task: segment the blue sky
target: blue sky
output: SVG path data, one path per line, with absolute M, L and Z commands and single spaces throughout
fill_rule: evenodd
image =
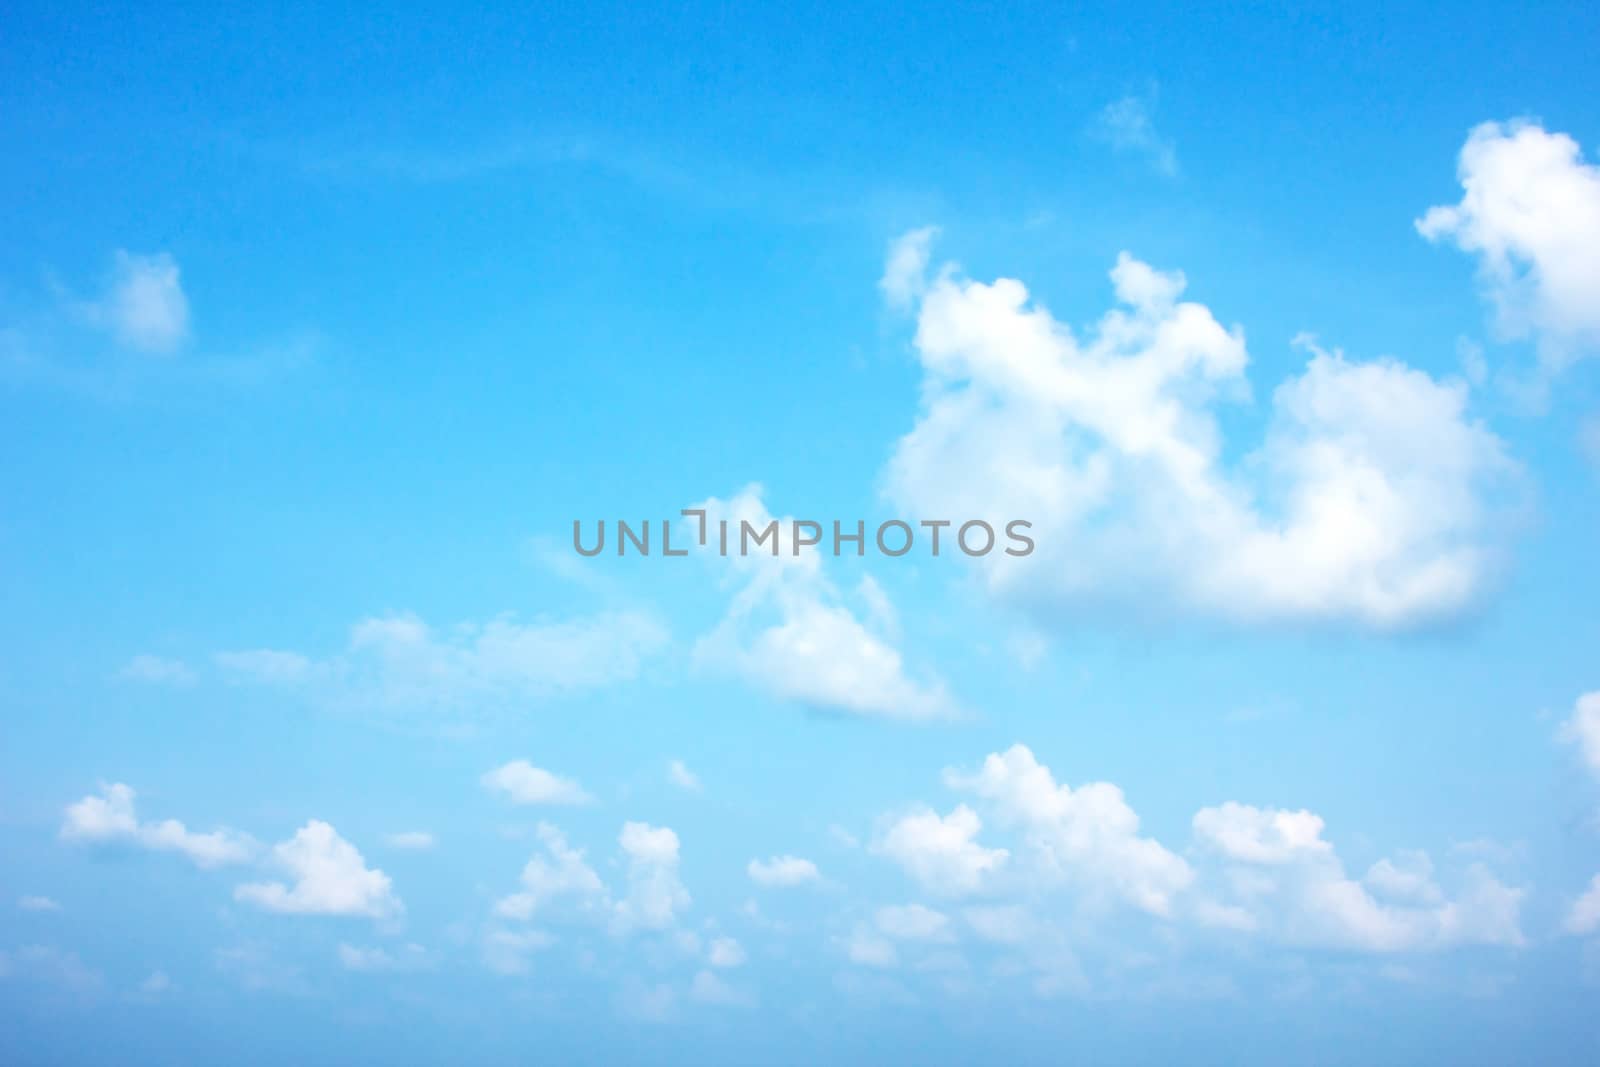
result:
M 1581 4 L 1429 14 L 1347 4 L 1316 11 L 879 8 L 874 14 L 589 7 L 582 12 L 13 8 L 0 18 L 0 849 L 0 1058 L 8 1062 L 1171 1062 L 1585 1062 L 1600 1039 L 1592 1013 L 1600 961 L 1600 573 L 1600 96 L 1590 69 L 1600 16 Z M 782 556 L 585 557 L 572 550 L 573 520 L 661 524 L 689 508 L 782 531 Z M 917 526 L 906 556 L 792 549 L 792 520 Z M 922 521 L 1031 522 L 1030 556 L 930 554 Z

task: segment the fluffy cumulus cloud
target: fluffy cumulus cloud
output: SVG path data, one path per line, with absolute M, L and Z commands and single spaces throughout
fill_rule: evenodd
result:
M 189 306 L 181 285 L 179 266 L 169 254 L 140 255 L 117 251 L 111 280 L 103 296 L 85 308 L 92 322 L 110 332 L 121 345 L 143 352 L 163 354 L 173 352 L 186 340 L 189 330 Z
M 1015 745 L 1005 752 L 990 754 L 976 772 L 946 771 L 945 780 L 950 787 L 970 791 L 991 806 L 1001 827 L 1015 827 L 1021 835 L 1029 877 L 1047 882 L 1065 881 L 1089 890 L 1112 894 L 1151 914 L 1170 915 L 1174 897 L 1190 885 L 1194 875 L 1186 862 L 1156 841 L 1139 833 L 1139 819 L 1117 786 L 1099 781 L 1074 788 L 1055 780 L 1049 768 L 1039 763 L 1027 746 Z
M 810 860 L 790 855 L 778 855 L 765 860 L 751 860 L 747 866 L 747 873 L 750 879 L 759 885 L 767 887 L 792 887 L 808 883 L 814 883 L 820 881 L 820 874 L 816 865 Z
M 625 823 L 619 837 L 619 844 L 627 859 L 627 894 L 616 904 L 613 922 L 614 929 L 623 933 L 639 930 L 663 930 L 673 925 L 678 915 L 690 905 L 690 897 L 678 875 L 679 841 L 675 832 L 668 828 L 630 821 Z
M 235 889 L 235 898 L 270 911 L 291 914 L 356 916 L 380 919 L 398 915 L 404 907 L 394 892 L 390 877 L 380 870 L 368 868 L 359 851 L 326 822 L 311 820 L 288 840 L 278 844 L 273 851 L 273 861 L 293 878 L 292 883 L 268 882 L 242 884 Z
M 778 697 L 828 712 L 909 720 L 948 719 L 958 708 L 939 678 L 913 673 L 891 639 L 892 611 L 881 588 L 868 580 L 847 598 L 827 576 L 816 547 L 794 545 L 792 517 L 777 521 L 777 553 L 755 550 L 745 556 L 732 551 L 724 561 L 737 588 L 725 618 L 696 644 L 693 658 L 699 666 L 735 673 Z M 775 521 L 763 503 L 761 486 L 751 484 L 730 500 L 713 498 L 694 506 L 704 511 L 708 531 L 719 531 L 725 521 L 731 538 L 740 538 L 746 525 L 763 532 Z M 708 533 L 708 554 L 720 540 L 719 533 Z
M 177 852 L 203 868 L 245 862 L 255 854 L 255 844 L 248 836 L 224 829 L 207 832 L 193 832 L 178 820 L 141 821 L 136 813 L 134 789 L 122 783 L 102 785 L 99 795 L 87 796 L 66 808 L 60 835 L 65 840 L 89 843 L 122 843 L 154 851 Z
M 593 798 L 575 781 L 558 776 L 525 760 L 515 760 L 486 773 L 481 780 L 485 787 L 504 796 L 514 803 L 525 805 L 581 805 L 591 803 Z
M 520 890 L 497 901 L 493 910 L 498 919 L 524 922 L 537 919 L 581 921 L 605 925 L 613 935 L 624 936 L 638 932 L 660 932 L 674 928 L 681 914 L 690 906 L 691 898 L 679 875 L 679 839 L 673 830 L 640 822 L 625 822 L 617 839 L 624 870 L 624 885 L 616 896 L 589 864 L 583 851 L 570 845 L 559 828 L 543 823 L 536 829 L 541 848 L 523 868 Z
M 401 614 L 368 618 L 354 624 L 342 653 L 319 659 L 290 650 L 260 649 L 221 652 L 214 658 L 227 677 L 241 683 L 311 687 L 335 702 L 389 711 L 454 709 L 469 705 L 493 707 L 607 686 L 636 677 L 645 661 L 667 646 L 667 630 L 655 617 L 641 612 L 619 611 L 565 620 L 520 622 L 509 616 L 437 630 L 415 615 Z
M 496 902 L 495 911 L 501 917 L 526 921 L 542 914 L 556 903 L 582 912 L 609 908 L 606 888 L 599 876 L 586 861 L 582 850 L 571 847 L 560 830 L 548 823 L 540 823 L 536 830 L 541 849 L 526 863 L 521 876 L 521 890 Z
M 1557 370 L 1578 357 L 1600 349 L 1600 167 L 1585 161 L 1580 144 L 1564 133 L 1547 131 L 1535 121 L 1487 122 L 1472 130 L 1459 155 L 1458 174 L 1464 193 L 1457 204 L 1432 207 L 1415 223 L 1419 232 L 1432 241 L 1448 241 L 1477 258 L 1482 289 L 1495 308 L 1497 327 L 1506 338 L 1535 338 L 1546 369 Z
M 1006 849 L 985 847 L 975 840 L 983 825 L 980 816 L 965 805 L 960 805 L 944 816 L 925 808 L 911 811 L 890 820 L 873 847 L 874 851 L 892 859 L 927 890 L 940 895 L 959 896 L 980 891 L 1007 862 L 1009 854 Z
M 874 846 L 928 891 L 950 898 L 980 894 L 984 899 L 960 910 L 961 925 L 944 912 L 918 904 L 880 908 L 871 924 L 857 924 L 843 944 L 852 960 L 892 967 L 895 942 L 953 940 L 963 931 L 990 945 L 1025 950 L 1026 964 L 1050 984 L 1077 982 L 1062 922 L 1095 929 L 1111 907 L 1221 937 L 1249 937 L 1293 947 L 1328 947 L 1377 953 L 1432 951 L 1464 945 L 1521 946 L 1520 910 L 1525 890 L 1505 885 L 1482 862 L 1469 862 L 1446 884 L 1427 853 L 1401 850 L 1372 864 L 1363 877 L 1352 877 L 1324 834 L 1324 820 L 1310 811 L 1263 808 L 1232 802 L 1200 809 L 1192 818 L 1192 839 L 1182 855 L 1141 832 L 1139 819 L 1117 786 L 1101 782 L 1074 787 L 1062 782 L 1023 745 L 989 755 L 974 771 L 946 770 L 945 785 L 972 794 L 993 825 L 963 803 L 945 817 L 923 808 L 890 819 Z M 986 840 L 993 833 L 1005 846 Z
M 1235 802 L 1200 810 L 1192 821 L 1197 844 L 1220 861 L 1194 914 L 1204 924 L 1262 933 L 1290 944 L 1388 952 L 1440 949 L 1463 944 L 1518 946 L 1525 942 L 1519 925 L 1522 890 L 1505 886 L 1482 864 L 1469 865 L 1456 896 L 1449 898 L 1435 880 L 1432 862 L 1423 852 L 1408 852 L 1376 862 L 1361 881 L 1349 876 L 1331 844 L 1322 838 L 1323 820 L 1310 812 L 1263 809 Z
M 1339 621 L 1388 628 L 1421 624 L 1469 609 L 1495 573 L 1506 497 L 1517 473 L 1500 440 L 1470 415 L 1466 382 L 1438 379 L 1390 358 L 1358 362 L 1301 338 L 1309 362 L 1273 392 L 1263 438 L 1253 446 L 1225 439 L 1218 407 L 1250 396 L 1244 335 L 1222 325 L 1204 305 L 1182 299 L 1187 280 L 1123 254 L 1110 274 L 1118 304 L 1081 336 L 1032 299 L 1020 280 L 970 281 L 949 265 L 920 287 L 895 283 L 916 296 L 914 347 L 924 373 L 923 408 L 913 429 L 899 441 L 884 475 L 884 491 L 908 519 L 984 519 L 998 528 L 1015 518 L 1032 521 L 1037 548 L 1029 557 L 985 556 L 982 570 L 990 591 L 1048 614 L 1105 603 L 1140 612 L 1174 611 L 1246 622 Z

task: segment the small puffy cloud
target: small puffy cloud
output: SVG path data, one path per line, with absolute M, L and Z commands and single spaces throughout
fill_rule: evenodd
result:
M 708 949 L 707 961 L 710 966 L 717 968 L 733 968 L 742 965 L 746 959 L 746 954 L 739 942 L 733 938 L 724 936 L 712 939 Z
M 1117 786 L 1100 781 L 1075 788 L 1057 781 L 1025 745 L 1016 745 L 1004 752 L 990 754 L 976 773 L 945 772 L 947 785 L 972 792 L 992 806 L 1001 825 L 1018 827 L 1022 832 L 1030 875 L 1046 884 L 1061 881 L 1117 896 L 1159 917 L 1171 914 L 1173 898 L 1192 883 L 1193 873 L 1185 861 L 1153 839 L 1139 834 L 1139 819 Z
M 1590 935 L 1600 930 L 1600 873 L 1590 880 L 1586 890 L 1569 907 L 1563 923 L 1563 928 L 1567 933 L 1580 936 Z
M 1600 350 L 1600 167 L 1585 160 L 1579 144 L 1567 134 L 1549 131 L 1531 120 L 1483 123 L 1471 131 L 1461 151 L 1457 168 L 1464 195 L 1457 204 L 1431 207 L 1415 224 L 1420 234 L 1431 241 L 1448 241 L 1477 258 L 1480 282 L 1496 313 L 1497 328 L 1508 338 L 1535 338 L 1546 370 L 1558 370 L 1580 356 Z
M 617 840 L 625 866 L 625 884 L 616 898 L 587 861 L 582 850 L 570 846 L 560 830 L 543 822 L 536 828 L 541 848 L 523 868 L 520 890 L 497 901 L 493 911 L 498 918 L 519 921 L 560 916 L 606 922 L 611 933 L 622 936 L 641 931 L 667 931 L 675 925 L 679 916 L 692 902 L 679 877 L 679 839 L 672 829 L 629 820 L 624 824 Z
M 402 831 L 386 835 L 384 839 L 386 844 L 392 848 L 413 851 L 424 851 L 432 849 L 436 845 L 436 840 L 433 834 L 425 831 Z
M 977 813 L 963 803 L 944 816 L 930 809 L 914 810 L 891 821 L 874 845 L 874 851 L 891 859 L 928 890 L 941 895 L 956 896 L 977 892 L 1006 863 L 1009 853 L 1005 848 L 986 848 L 975 840 L 983 824 Z
M 625 823 L 619 837 L 619 843 L 627 859 L 627 894 L 614 906 L 613 927 L 615 932 L 626 933 L 636 930 L 661 930 L 670 927 L 676 920 L 678 914 L 690 905 L 690 896 L 678 877 L 679 841 L 674 831 L 665 827 L 654 827 L 646 823 L 630 821 Z
M 892 941 L 863 923 L 855 926 L 849 935 L 837 940 L 847 957 L 854 964 L 875 968 L 890 968 L 898 965 L 898 954 Z
M 515 760 L 486 773 L 481 780 L 484 787 L 501 794 L 514 803 L 525 805 L 585 805 L 594 799 L 573 780 L 563 778 L 523 760 Z
M 751 860 L 746 868 L 749 878 L 759 885 L 770 888 L 786 888 L 819 881 L 820 875 L 817 866 L 810 860 L 790 855 L 780 855 L 764 860 Z
M 777 524 L 777 555 L 731 555 L 725 560 L 730 574 L 745 581 L 720 624 L 697 641 L 692 656 L 697 666 L 735 674 L 778 697 L 826 712 L 917 721 L 944 719 L 957 715 L 958 707 L 938 677 L 915 677 L 891 639 L 892 607 L 880 587 L 870 581 L 857 587 L 853 603 L 828 579 L 816 548 L 793 546 L 793 518 L 775 519 L 764 506 L 761 486 L 751 484 L 730 500 L 708 499 L 695 506 L 704 511 L 708 531 L 726 521 L 730 538 L 742 536 L 745 522 L 758 532 Z M 719 539 L 711 533 L 708 544 Z
M 686 791 L 697 792 L 702 791 L 702 785 L 697 775 L 689 769 L 683 761 L 674 759 L 668 764 L 668 781 L 673 785 Z
M 582 850 L 571 847 L 559 829 L 547 823 L 542 823 L 535 829 L 542 848 L 524 867 L 521 877 L 522 890 L 497 902 L 494 912 L 501 917 L 526 921 L 558 901 L 575 904 L 578 911 L 593 911 L 609 907 L 604 883 L 586 861 Z
M 1176 150 L 1171 140 L 1159 134 L 1154 124 L 1155 95 L 1154 91 L 1145 96 L 1129 95 L 1112 102 L 1101 111 L 1091 129 L 1092 134 L 1118 151 L 1143 157 L 1160 174 L 1171 177 L 1178 173 Z
M 117 674 L 121 680 L 153 685 L 186 686 L 194 683 L 195 672 L 182 661 L 141 653 L 129 660 Z
M 879 908 L 874 917 L 876 928 L 885 935 L 896 940 L 923 941 L 935 941 L 948 939 L 950 931 L 950 920 L 945 914 L 917 903 Z
M 1519 479 L 1501 441 L 1470 415 L 1466 382 L 1438 379 L 1391 358 L 1360 362 L 1300 339 L 1310 356 L 1303 370 L 1273 390 L 1260 442 L 1231 439 L 1219 405 L 1251 396 L 1243 331 L 1222 326 L 1206 306 L 1181 299 L 1187 280 L 1122 254 L 1110 274 L 1118 304 L 1081 335 L 1036 303 L 1020 280 L 968 281 L 948 268 L 929 284 L 916 305 L 915 350 L 923 370 L 921 413 L 898 443 L 884 475 L 884 492 L 906 519 L 979 518 L 998 530 L 1013 520 L 1029 520 L 1036 549 L 1024 558 L 992 553 L 975 562 L 990 594 L 1046 620 L 1091 607 L 1223 618 L 1237 623 L 1342 622 L 1383 629 L 1411 627 L 1458 616 L 1472 607 L 1497 573 Z
M 17 901 L 17 906 L 20 910 L 32 912 L 57 912 L 61 910 L 61 905 L 49 897 L 37 895 L 24 895 Z
M 889 243 L 884 273 L 879 282 L 879 286 L 885 300 L 891 307 L 899 309 L 909 308 L 920 297 L 926 286 L 926 277 L 932 242 L 939 231 L 931 226 L 909 231 Z
M 64 840 L 89 843 L 124 843 L 154 851 L 178 852 L 203 869 L 242 862 L 252 858 L 257 848 L 248 836 L 226 829 L 203 833 L 188 830 L 183 823 L 172 819 L 155 822 L 140 822 L 135 809 L 135 791 L 124 783 L 103 784 L 99 794 L 85 797 L 67 808 L 60 834 Z
M 1562 739 L 1576 747 L 1584 763 L 1591 772 L 1600 777 L 1600 690 L 1579 696 L 1570 718 L 1564 723 L 1560 735 Z
M 144 352 L 162 354 L 173 352 L 186 340 L 189 330 L 189 306 L 181 285 L 178 265 L 170 255 L 163 253 L 146 256 L 117 251 L 110 283 L 102 298 L 84 307 L 91 323 L 111 332 L 121 345 Z
M 379 869 L 369 869 L 359 851 L 327 823 L 312 819 L 290 839 L 275 846 L 272 859 L 293 877 L 293 883 L 273 882 L 242 884 L 235 889 L 235 898 L 273 912 L 292 914 L 356 916 L 380 919 L 394 916 L 404 909 L 393 889 L 391 879 Z

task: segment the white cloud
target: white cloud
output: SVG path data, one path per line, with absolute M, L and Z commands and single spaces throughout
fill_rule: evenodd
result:
M 19 898 L 17 905 L 20 910 L 34 912 L 58 912 L 62 909 L 59 903 L 48 897 L 36 895 L 25 895 Z
M 242 884 L 235 889 L 235 898 L 274 912 L 293 914 L 359 916 L 379 919 L 397 915 L 404 907 L 393 891 L 391 879 L 380 870 L 367 868 L 359 851 L 325 822 L 312 819 L 290 839 L 280 843 L 272 850 L 275 861 L 295 878 L 292 885 L 276 882 Z
M 782 855 L 763 860 L 751 860 L 747 866 L 747 873 L 751 880 L 765 887 L 790 887 L 820 881 L 820 873 L 812 861 L 790 855 Z
M 1596 775 L 1600 775 L 1600 690 L 1579 696 L 1570 718 L 1564 723 L 1560 735 L 1563 740 L 1576 746 L 1587 768 Z
M 1420 234 L 1432 241 L 1449 240 L 1478 259 L 1480 282 L 1495 308 L 1497 328 L 1507 338 L 1535 337 L 1545 369 L 1554 372 L 1582 355 L 1600 349 L 1600 167 L 1585 161 L 1579 143 L 1564 133 L 1546 131 L 1536 121 L 1518 120 L 1506 123 L 1485 122 L 1472 130 L 1461 151 L 1457 170 L 1464 194 L 1457 205 L 1432 207 L 1415 223 Z
M 497 902 L 495 910 L 499 916 L 526 921 L 556 900 L 575 903 L 578 911 L 609 909 L 604 882 L 585 860 L 582 850 L 571 847 L 559 829 L 546 823 L 540 823 L 536 830 L 543 853 L 534 855 L 525 866 L 521 876 L 522 890 Z
M 948 939 L 950 931 L 949 917 L 938 911 L 916 903 L 905 905 L 880 907 L 874 915 L 875 927 L 885 935 L 896 940 L 925 941 L 936 941 Z
M 485 787 L 502 794 L 514 803 L 525 805 L 582 805 L 591 803 L 594 799 L 574 781 L 560 777 L 546 770 L 534 766 L 525 760 L 515 760 L 486 773 L 481 780 Z
M 1331 845 L 1320 838 L 1325 825 L 1321 818 L 1306 810 L 1292 811 L 1259 808 L 1227 801 L 1221 806 L 1203 809 L 1193 817 L 1193 828 L 1198 838 L 1231 860 L 1257 864 L 1285 864 L 1309 855 L 1331 853 Z
M 426 950 L 412 942 L 394 952 L 378 947 L 355 946 L 342 942 L 338 945 L 337 954 L 341 964 L 346 970 L 369 973 L 417 970 L 428 966 L 429 960 Z
M 1571 905 L 1564 919 L 1563 928 L 1567 933 L 1580 936 L 1587 936 L 1600 930 L 1600 873 L 1590 880 L 1586 890 Z
M 84 842 L 123 842 L 154 851 L 180 852 L 202 869 L 247 861 L 256 852 L 255 843 L 245 835 L 226 829 L 205 833 L 190 832 L 180 821 L 170 819 L 157 822 L 139 822 L 135 808 L 135 791 L 124 783 L 103 784 L 99 795 L 87 796 L 67 808 L 60 834 L 64 840 Z
M 878 284 L 886 302 L 893 308 L 902 309 L 911 307 L 924 292 L 932 242 L 938 233 L 937 227 L 926 227 L 910 231 L 890 242 L 886 259 L 885 271 Z
M 180 272 L 176 262 L 169 254 L 137 255 L 120 250 L 116 253 L 110 285 L 101 299 L 86 306 L 85 310 L 91 322 L 111 332 L 120 344 L 148 353 L 171 353 L 183 343 L 189 333 L 189 307 L 180 282 Z
M 1482 864 L 1469 865 L 1453 900 L 1435 883 L 1433 863 L 1424 852 L 1406 852 L 1373 864 L 1363 883 L 1349 878 L 1331 844 L 1321 838 L 1324 822 L 1316 815 L 1230 803 L 1200 810 L 1192 820 L 1198 843 L 1227 862 L 1214 883 L 1226 900 L 1206 900 L 1195 916 L 1205 924 L 1263 933 L 1286 943 L 1385 952 L 1429 950 L 1464 944 L 1519 946 L 1524 943 L 1519 917 L 1523 890 L 1503 886 Z
M 1090 132 L 1119 151 L 1142 156 L 1160 173 L 1169 177 L 1178 173 L 1176 150 L 1171 140 L 1159 134 L 1154 125 L 1155 92 L 1146 96 L 1126 96 L 1108 104 L 1098 116 Z
M 386 835 L 384 842 L 392 848 L 415 851 L 423 851 L 432 849 L 436 845 L 436 840 L 433 834 L 423 831 L 403 831 Z
M 974 793 L 992 805 L 1001 826 L 1014 826 L 1022 831 L 1031 875 L 1048 883 L 1063 880 L 1088 889 L 1109 892 L 1154 915 L 1169 916 L 1174 897 L 1190 885 L 1194 875 L 1186 862 L 1153 839 L 1139 835 L 1139 819 L 1116 786 L 1105 782 L 1088 783 L 1076 789 L 1056 783 L 1048 767 L 1039 763 L 1027 746 L 1015 745 L 1004 753 L 990 754 L 975 774 L 945 771 L 947 785 Z
M 559 829 L 542 822 L 536 830 L 542 847 L 523 868 L 520 890 L 495 902 L 494 913 L 498 918 L 522 921 L 555 915 L 606 922 L 612 935 L 624 936 L 641 931 L 665 931 L 671 929 L 692 901 L 679 876 L 679 839 L 673 830 L 640 822 L 625 822 L 617 840 L 625 865 L 625 888 L 615 900 L 603 880 L 587 862 L 582 850 L 571 847 Z
M 141 654 L 133 657 L 117 674 L 123 680 L 155 685 L 187 686 L 195 682 L 195 674 L 186 664 L 179 660 L 167 659 L 147 654 Z
M 1426 853 L 1418 851 L 1404 851 L 1391 858 L 1381 858 L 1370 867 L 1364 879 L 1365 885 L 1379 898 L 1394 902 L 1430 905 L 1439 903 L 1443 898 L 1442 891 L 1434 880 L 1434 865 Z
M 1034 302 L 1020 281 L 972 282 L 948 268 L 929 284 L 917 305 L 916 350 L 924 371 L 922 411 L 913 430 L 900 440 L 885 473 L 885 492 L 907 519 L 984 519 L 999 529 L 1016 518 L 1031 521 L 1036 550 L 1027 557 L 987 555 L 980 564 L 990 592 L 1044 614 L 1095 604 L 1227 618 L 1236 622 L 1339 621 L 1389 628 L 1422 624 L 1468 610 L 1489 582 L 1501 557 L 1502 491 L 1517 484 L 1500 439 L 1468 416 L 1466 383 L 1439 380 L 1390 358 L 1361 363 L 1303 341 L 1311 356 L 1304 371 L 1275 390 L 1264 440 L 1252 451 L 1225 439 L 1217 399 L 1248 397 L 1244 335 L 1224 328 L 1203 305 L 1179 300 L 1187 281 L 1123 254 L 1111 274 L 1119 304 L 1081 338 Z
M 674 759 L 668 764 L 668 780 L 672 785 L 690 792 L 698 792 L 702 790 L 702 785 L 698 777 L 686 765 L 683 761 Z
M 898 965 L 898 954 L 892 942 L 865 924 L 857 924 L 849 935 L 838 940 L 848 959 L 853 963 L 864 966 L 878 968 L 890 968 Z
M 958 711 L 954 702 L 938 678 L 913 679 L 899 651 L 891 644 L 881 622 L 887 599 L 875 584 L 859 588 L 856 595 L 876 627 L 867 625 L 823 572 L 821 558 L 814 547 L 802 547 L 796 555 L 792 541 L 793 519 L 779 519 L 778 555 L 729 555 L 730 572 L 747 580 L 717 628 L 697 641 L 693 654 L 696 664 L 735 673 L 777 696 L 826 711 L 911 720 L 947 719 Z M 760 485 L 750 485 L 730 500 L 710 499 L 695 506 L 705 511 L 709 530 L 726 520 L 732 537 L 740 533 L 743 521 L 760 531 L 774 521 L 762 502 Z
M 480 623 L 463 623 L 440 632 L 413 614 L 367 618 L 353 625 L 345 651 L 322 660 L 291 651 L 263 650 L 218 653 L 215 660 L 238 680 L 274 684 L 317 683 L 317 691 L 338 702 L 387 710 L 437 709 L 503 704 L 602 687 L 636 677 L 644 661 L 667 645 L 667 631 L 654 617 L 637 611 L 603 613 L 569 620 L 520 623 L 508 615 Z
M 713 939 L 708 949 L 707 960 L 710 966 L 717 968 L 732 968 L 740 966 L 746 961 L 746 953 L 736 939 L 724 936 Z
M 983 822 L 967 805 L 959 805 L 944 817 L 929 809 L 914 810 L 891 821 L 873 847 L 874 851 L 890 858 L 932 893 L 954 896 L 973 893 L 982 888 L 1005 863 L 1009 855 L 1006 849 L 984 847 L 975 840 Z
M 671 829 L 632 821 L 625 823 L 618 841 L 628 860 L 626 896 L 615 905 L 612 928 L 621 934 L 637 930 L 661 930 L 671 926 L 679 913 L 690 905 L 690 896 L 678 877 L 679 843 L 677 836 Z
M 974 794 L 984 816 L 963 804 L 944 816 L 923 807 L 886 821 L 872 849 L 896 862 L 928 890 L 950 897 L 982 892 L 989 900 L 961 910 L 964 931 L 987 943 L 1017 949 L 1019 965 L 1050 987 L 1070 988 L 1086 981 L 1071 954 L 1085 931 L 1103 925 L 1105 903 L 1120 902 L 1162 920 L 1164 930 L 1188 925 L 1213 931 L 1216 937 L 1248 937 L 1287 946 L 1328 947 L 1375 953 L 1434 951 L 1467 945 L 1523 946 L 1519 912 L 1527 890 L 1503 884 L 1480 859 L 1439 872 L 1426 852 L 1401 850 L 1377 859 L 1360 880 L 1348 876 L 1332 844 L 1323 838 L 1324 820 L 1310 811 L 1263 808 L 1232 802 L 1200 809 L 1192 818 L 1193 838 L 1183 857 L 1141 832 L 1139 819 L 1116 786 L 1102 782 L 1073 787 L 1061 783 L 1025 746 L 989 755 L 975 772 L 946 769 L 945 785 Z M 955 938 L 960 927 L 941 911 L 918 904 L 878 909 L 870 928 L 851 935 L 865 956 L 881 955 L 872 938 L 898 941 Z M 1075 930 L 1059 925 L 1061 913 L 1042 910 L 1061 889 L 1073 893 Z M 1011 848 L 990 847 L 979 840 L 985 830 L 1008 833 Z

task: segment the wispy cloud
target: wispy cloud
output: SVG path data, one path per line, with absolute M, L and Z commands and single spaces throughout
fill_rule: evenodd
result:
M 1154 122 L 1157 94 L 1153 87 L 1147 94 L 1125 96 L 1109 104 L 1099 113 L 1091 127 L 1092 135 L 1111 146 L 1114 150 L 1144 157 L 1159 174 L 1174 178 L 1179 171 L 1175 145 L 1172 140 L 1159 133 Z

